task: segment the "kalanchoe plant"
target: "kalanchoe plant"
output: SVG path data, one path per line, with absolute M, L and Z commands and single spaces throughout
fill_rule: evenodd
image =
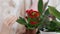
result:
M 21 17 L 19 17 L 21 18 L 16 21 L 19 23 L 24 24 L 27 28 L 28 29 L 33 29 L 37 28 L 40 23 L 40 21 L 39 23 L 40 19 L 39 16 L 40 18 L 40 13 L 37 11 L 35 11 L 32 9 L 28 10 L 26 10 L 27 16 L 26 15 L 25 19 Z
M 60 19 L 60 12 L 58 12 L 58 10 L 54 7 L 50 6 L 49 5 L 47 10 L 46 8 L 48 4 L 48 2 L 44 4 L 46 5 L 43 5 L 43 1 L 41 0 L 39 0 L 38 5 L 38 11 L 32 10 L 34 9 L 26 10 L 27 17 L 26 15 L 25 18 L 19 17 L 19 19 L 17 21 L 18 23 L 23 24 L 25 25 L 27 29 L 34 29 L 39 27 L 40 30 L 47 31 L 51 31 L 56 32 L 60 31 L 60 24 L 56 19 L 56 18 Z

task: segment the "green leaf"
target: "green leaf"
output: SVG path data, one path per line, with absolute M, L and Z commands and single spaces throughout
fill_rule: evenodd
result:
M 49 16 L 47 15 L 51 14 L 49 13 L 49 9 L 47 9 L 45 13 L 45 15 Z
M 27 24 L 24 18 L 19 17 L 19 19 L 17 21 L 18 23 L 26 25 Z
M 27 21 L 30 22 L 32 20 L 29 16 L 29 18 L 27 18 Z
M 38 10 L 42 15 L 43 9 L 43 0 L 39 0 L 38 5 Z
M 60 19 L 60 12 L 58 12 L 58 10 L 56 8 L 49 6 L 49 10 L 50 14 L 51 14 L 57 18 Z
M 53 31 L 54 32 L 60 31 L 59 26 L 60 28 L 60 23 L 58 21 L 54 20 L 52 21 L 51 21 L 49 25 L 47 27 L 48 31 L 51 32 Z
M 35 27 L 30 24 L 27 24 L 27 29 L 35 29 Z
M 59 28 L 60 26 L 60 22 L 59 22 L 55 20 L 56 21 L 52 21 L 56 23 Z
M 43 8 L 44 12 L 48 4 L 49 0 L 44 4 Z

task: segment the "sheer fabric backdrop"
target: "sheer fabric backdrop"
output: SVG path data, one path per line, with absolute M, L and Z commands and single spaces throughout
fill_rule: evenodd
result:
M 19 25 L 18 23 L 14 23 L 11 27 L 12 30 L 15 30 L 12 32 L 11 31 L 6 31 L 8 30 L 7 27 L 4 26 L 3 21 L 4 21 L 4 19 L 5 19 L 13 15 L 19 17 L 19 16 L 24 17 L 24 12 L 25 10 L 24 10 L 24 7 L 25 7 L 24 2 L 25 2 L 25 0 L 14 0 L 12 1 L 12 0 L 0 0 L 0 33 L 3 29 L 4 31 L 2 32 L 2 34 L 5 34 L 6 33 L 6 34 L 15 34 L 16 33 L 16 29 L 18 28 Z M 23 25 L 20 25 L 20 27 L 21 29 L 20 30 L 22 30 L 23 27 L 24 27 Z M 28 6 L 26 6 L 28 8 L 29 7 L 29 3 L 28 3 Z M 30 0 L 29 1 L 27 0 L 28 2 L 30 2 Z M 4 29 L 7 29 L 7 30 L 4 30 Z M 4 32 L 5 31 L 5 33 Z M 4 28 L 5 27 L 5 28 Z M 14 32 L 15 32 L 15 33 Z

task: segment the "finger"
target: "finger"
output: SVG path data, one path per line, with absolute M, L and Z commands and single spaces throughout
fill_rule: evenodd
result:
M 5 19 L 5 24 L 8 25 L 12 23 L 14 19 L 15 20 L 18 19 L 14 16 L 11 16 L 11 17 L 6 20 Z
M 14 21 L 15 17 L 13 16 L 11 17 L 6 21 L 7 23 L 8 24 L 12 22 L 13 19 Z
M 10 26 L 14 24 L 16 22 L 17 18 L 18 17 L 16 17 L 12 20 L 11 21 L 8 25 Z
M 8 25 L 9 22 L 13 16 L 9 16 L 11 17 L 5 19 L 3 22 L 4 24 Z
M 17 29 L 16 34 L 17 34 L 21 33 L 19 31 L 19 29 Z
M 8 25 L 13 24 L 17 19 L 17 17 L 12 17 L 9 21 Z

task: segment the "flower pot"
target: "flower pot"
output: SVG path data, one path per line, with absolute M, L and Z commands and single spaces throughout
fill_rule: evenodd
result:
M 27 29 L 25 34 L 36 34 L 36 29 Z
M 48 32 L 40 31 L 40 34 L 60 34 L 60 32 Z
M 46 32 L 40 31 L 40 34 L 58 34 L 55 32 Z

